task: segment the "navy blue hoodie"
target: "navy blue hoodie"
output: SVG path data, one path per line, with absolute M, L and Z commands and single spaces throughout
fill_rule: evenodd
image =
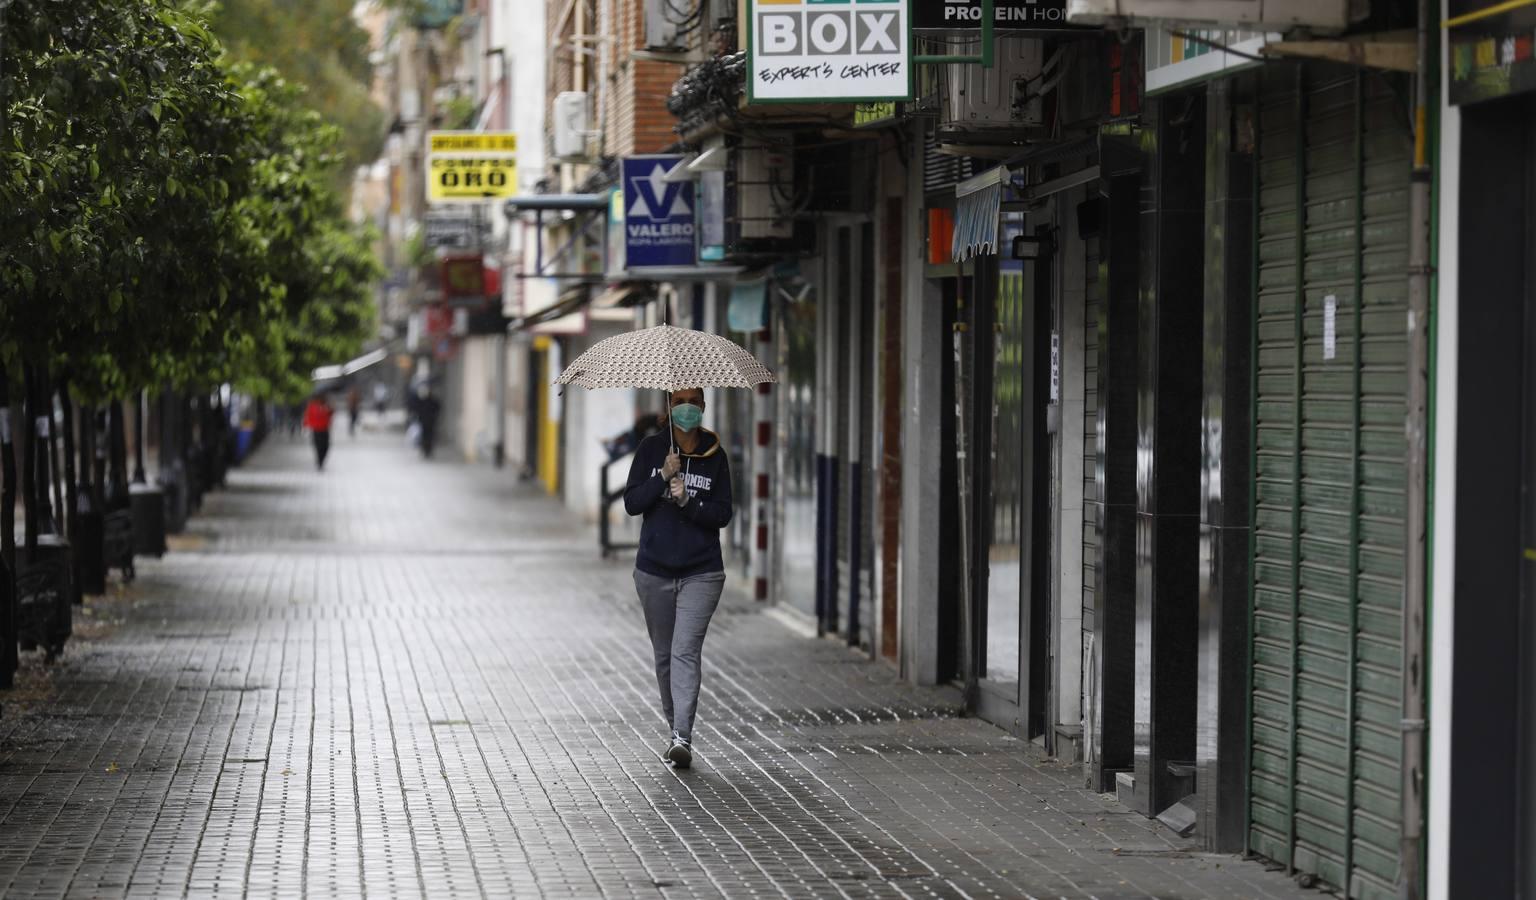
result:
M 636 450 L 624 494 L 625 509 L 630 516 L 644 515 L 636 564 L 638 570 L 661 578 L 681 578 L 724 570 L 718 532 L 732 520 L 733 502 L 729 462 L 716 434 L 701 427 L 699 444 L 694 453 L 679 453 L 690 499 L 682 508 L 672 501 L 659 473 L 671 448 L 670 428 L 643 440 Z

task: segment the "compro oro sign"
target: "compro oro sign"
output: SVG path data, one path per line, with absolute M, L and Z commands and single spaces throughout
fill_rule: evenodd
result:
M 908 3 L 903 0 L 748 0 L 749 57 L 748 102 L 848 102 L 906 100 L 912 96 Z
M 428 134 L 428 200 L 434 203 L 469 203 L 508 198 L 516 194 L 518 181 L 516 167 L 516 134 L 501 132 L 439 132 Z

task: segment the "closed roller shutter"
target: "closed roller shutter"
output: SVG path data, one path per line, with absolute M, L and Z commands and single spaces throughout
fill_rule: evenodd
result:
M 1082 629 L 1084 637 L 1094 634 L 1095 591 L 1100 539 L 1100 505 L 1097 490 L 1097 473 L 1099 418 L 1098 389 L 1100 357 L 1100 315 L 1103 306 L 1100 267 L 1100 238 L 1094 236 L 1085 240 L 1085 275 L 1084 354 L 1083 499 L 1084 507 L 1083 524 Z M 1085 666 L 1089 657 L 1085 647 Z
M 1406 337 L 1410 139 L 1401 85 L 1382 75 L 1333 68 L 1276 66 L 1263 69 L 1260 118 L 1254 523 L 1252 608 L 1253 634 L 1250 846 L 1256 852 L 1343 889 L 1350 897 L 1394 897 L 1399 818 L 1400 616 L 1404 566 Z

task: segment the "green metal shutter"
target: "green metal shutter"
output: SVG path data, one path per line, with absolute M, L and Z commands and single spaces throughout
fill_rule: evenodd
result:
M 1410 137 L 1402 87 L 1382 75 L 1314 65 L 1266 67 L 1260 77 L 1258 261 L 1252 618 L 1250 845 L 1253 851 L 1339 887 L 1352 897 L 1395 897 L 1399 816 L 1400 616 L 1404 566 L 1406 338 Z

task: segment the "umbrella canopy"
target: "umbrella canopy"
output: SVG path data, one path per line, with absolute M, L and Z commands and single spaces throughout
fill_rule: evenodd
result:
M 773 374 L 742 347 L 722 336 L 664 325 L 606 338 L 585 351 L 563 371 L 555 383 L 590 388 L 648 388 L 672 392 L 688 388 L 751 388 L 762 383 L 775 381 Z

